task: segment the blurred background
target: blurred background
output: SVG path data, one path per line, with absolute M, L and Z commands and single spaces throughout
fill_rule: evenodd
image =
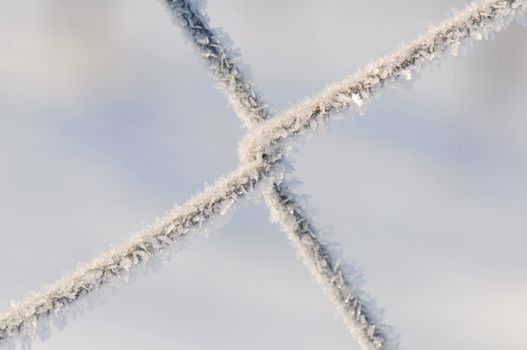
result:
M 0 5 L 0 310 L 49 283 L 148 224 L 237 165 L 237 143 L 245 132 L 161 3 L 155 0 L 25 0 L 3 0 Z M 450 58 L 423 73 L 410 90 L 391 90 L 368 107 L 364 116 L 344 118 L 306 140 L 300 140 L 294 158 L 299 192 L 308 194 L 315 218 L 342 247 L 345 257 L 364 269 L 365 287 L 385 310 L 385 320 L 400 332 L 403 349 L 527 349 L 527 137 L 527 28 L 515 25 L 457 58 Z M 36 341 L 32 349 L 359 349 L 341 323 L 334 308 L 311 277 L 278 227 L 269 223 L 267 207 L 246 205 L 216 234 L 177 254 L 155 274 L 118 290 L 102 307 L 89 311 L 45 342 Z M 208 12 L 214 26 L 221 26 L 238 45 L 262 93 L 278 112 L 398 47 L 464 4 L 461 0 L 411 0 L 362 2 L 337 0 L 209 0 Z

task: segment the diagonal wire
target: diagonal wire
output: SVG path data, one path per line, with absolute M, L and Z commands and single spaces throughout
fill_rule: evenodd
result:
M 192 236 L 210 220 L 232 210 L 235 204 L 253 190 L 257 184 L 273 175 L 274 168 L 279 166 L 282 153 L 280 149 L 287 140 L 329 120 L 331 114 L 358 107 L 369 98 L 382 92 L 385 87 L 415 71 L 420 71 L 425 63 L 434 60 L 448 50 L 458 50 L 460 43 L 469 39 L 478 40 L 486 38 L 493 32 L 502 30 L 515 18 L 520 19 L 527 9 L 527 0 L 489 0 L 476 4 L 472 4 L 468 8 L 403 48 L 367 67 L 355 75 L 331 87 L 314 99 L 308 100 L 285 113 L 256 127 L 246 140 L 242 154 L 247 160 L 256 157 L 256 161 L 246 162 L 228 176 L 221 179 L 176 210 L 120 247 L 103 254 L 87 265 L 79 268 L 50 287 L 46 287 L 39 293 L 33 293 L 21 303 L 16 304 L 0 316 L 0 348 L 11 349 L 12 341 L 16 336 L 32 340 L 35 336 L 35 330 L 49 316 L 60 315 L 65 308 L 109 283 L 127 275 L 131 268 L 144 264 L 170 247 Z
M 359 289 L 359 276 L 352 274 L 355 269 L 342 263 L 342 259 L 332 247 L 336 244 L 324 241 L 322 233 L 302 208 L 297 198 L 283 182 L 284 174 L 274 177 L 277 182 L 264 191 L 264 197 L 275 218 L 279 221 L 282 229 L 296 248 L 311 273 L 336 305 L 338 310 L 350 331 L 357 339 L 363 349 L 396 349 L 398 343 L 389 327 L 383 324 L 378 312 L 369 300 L 373 299 Z M 206 64 L 233 106 L 238 116 L 247 126 L 252 127 L 273 116 L 259 95 L 253 83 L 248 77 L 239 54 L 225 43 L 228 39 L 217 29 L 211 28 L 206 17 L 191 0 L 166 0 L 173 16 Z
M 233 107 L 237 115 L 247 128 L 269 118 L 271 114 L 257 90 L 247 77 L 249 68 L 243 66 L 240 55 L 230 46 L 224 43 L 229 40 L 227 35 L 209 27 L 207 18 L 198 11 L 196 4 L 186 0 L 165 0 L 174 17 L 200 55 L 207 64 L 210 71 L 216 79 Z
M 394 52 L 360 70 L 355 74 L 329 86 L 317 96 L 307 99 L 252 131 L 241 144 L 241 157 L 246 160 L 264 155 L 281 154 L 283 144 L 295 136 L 317 128 L 333 116 L 350 108 L 362 113 L 365 103 L 379 95 L 388 86 L 401 79 L 411 80 L 413 75 L 420 72 L 426 64 L 436 60 L 447 53 L 457 56 L 461 45 L 467 42 L 491 38 L 494 33 L 506 28 L 515 19 L 524 21 L 527 5 L 527 0 L 487 0 L 469 5 L 464 10 L 459 12 L 449 19 L 432 28 L 409 44 L 404 45 Z
M 0 348 L 4 347 L 8 348 L 14 336 L 21 335 L 21 340 L 27 339 L 29 343 L 35 337 L 35 333 L 48 317 L 58 315 L 71 305 L 111 282 L 126 278 L 133 269 L 145 264 L 171 247 L 183 243 L 213 218 L 224 215 L 233 210 L 235 204 L 253 191 L 256 185 L 269 175 L 273 165 L 266 162 L 261 161 L 242 166 L 227 177 L 217 180 L 215 184 L 170 213 L 166 217 L 120 246 L 98 257 L 88 264 L 80 267 L 40 293 L 34 294 L 21 303 L 12 306 L 10 310 L 0 316 Z

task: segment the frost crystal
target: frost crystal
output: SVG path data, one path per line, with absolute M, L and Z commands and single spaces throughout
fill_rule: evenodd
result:
M 363 101 L 359 94 L 353 93 L 352 96 L 352 101 L 359 107 L 361 107 L 363 105 Z

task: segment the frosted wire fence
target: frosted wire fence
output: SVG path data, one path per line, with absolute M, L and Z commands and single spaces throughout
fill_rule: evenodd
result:
M 398 341 L 389 327 L 383 324 L 368 296 L 360 290 L 353 267 L 345 265 L 338 255 L 323 238 L 321 232 L 302 209 L 296 197 L 288 188 L 284 180 L 286 173 L 284 163 L 287 153 L 287 141 L 335 118 L 337 113 L 351 109 L 362 112 L 365 104 L 381 93 L 385 87 L 402 78 L 409 80 L 428 63 L 448 53 L 457 55 L 461 44 L 467 41 L 477 41 L 488 38 L 493 32 L 502 30 L 515 19 L 525 22 L 527 0 L 498 0 L 475 3 L 389 55 L 369 65 L 354 75 L 326 88 L 323 92 L 274 117 L 245 73 L 240 57 L 226 44 L 226 35 L 209 27 L 207 20 L 196 4 L 188 0 L 165 0 L 174 16 L 225 92 L 239 117 L 250 130 L 239 146 L 241 162 L 238 168 L 142 232 L 137 234 L 121 246 L 113 249 L 67 275 L 52 286 L 35 293 L 0 316 L 0 348 L 13 349 L 18 339 L 23 347 L 28 347 L 37 335 L 44 339 L 50 336 L 50 321 L 58 328 L 62 328 L 66 319 L 75 313 L 75 305 L 103 287 L 126 280 L 129 274 L 206 229 L 209 222 L 232 211 L 237 203 L 255 190 L 263 193 L 274 220 L 278 221 L 302 257 L 311 272 L 334 302 L 344 321 L 363 349 L 397 349 Z

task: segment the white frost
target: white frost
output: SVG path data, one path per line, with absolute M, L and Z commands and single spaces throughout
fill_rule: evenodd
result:
M 502 30 L 514 19 L 525 19 L 527 0 L 487 0 L 478 4 L 474 4 L 394 53 L 372 64 L 355 75 L 329 87 L 316 98 L 309 99 L 281 115 L 257 126 L 241 145 L 241 157 L 247 162 L 229 176 L 220 180 L 149 228 L 138 234 L 126 243 L 100 256 L 87 265 L 81 266 L 50 287 L 31 295 L 21 303 L 15 304 L 6 312 L 0 315 L 0 349 L 13 349 L 17 338 L 23 348 L 27 348 L 37 334 L 43 339 L 49 336 L 51 327 L 48 322 L 61 329 L 66 321 L 77 316 L 83 309 L 81 301 L 95 292 L 119 282 L 139 266 L 151 266 L 155 271 L 160 255 L 200 232 L 210 220 L 228 212 L 258 184 L 271 174 L 284 157 L 284 143 L 292 137 L 324 123 L 334 114 L 353 107 L 359 107 L 354 95 L 365 101 L 382 92 L 385 86 L 398 80 L 409 72 L 418 72 L 428 63 L 464 42 L 490 37 L 492 33 Z M 351 329 L 358 330 L 359 337 L 374 349 L 391 349 L 391 338 L 386 335 L 386 347 L 375 342 L 382 329 L 374 315 L 372 306 L 356 288 L 356 278 L 345 270 L 305 215 L 285 186 L 280 185 L 282 178 L 279 171 L 272 191 L 266 200 L 275 202 L 272 206 L 275 214 L 304 255 L 305 261 L 340 306 Z M 197 17 L 187 1 L 167 0 L 169 5 L 182 10 L 176 16 L 188 29 L 196 43 L 202 46 L 201 54 L 209 61 L 211 70 L 220 80 L 240 115 L 245 116 L 247 125 L 252 125 L 267 118 L 269 113 L 237 64 L 235 52 L 224 49 L 223 42 L 211 40 L 222 33 L 204 31 L 206 20 Z
M 379 314 L 365 299 L 355 278 L 348 271 L 340 258 L 327 242 L 322 239 L 322 235 L 302 209 L 284 182 L 287 165 L 282 161 L 278 161 L 273 176 L 274 183 L 265 188 L 264 197 L 274 217 L 295 247 L 312 274 L 335 303 L 344 321 L 363 349 L 380 349 L 387 350 L 396 349 L 398 342 L 388 327 L 382 324 Z M 256 88 L 246 75 L 234 74 L 230 72 L 240 72 L 236 65 L 241 63 L 241 57 L 234 60 L 225 55 L 220 60 L 229 61 L 230 70 L 216 69 L 221 64 L 216 57 L 205 56 L 211 73 L 219 82 L 241 120 L 248 126 L 253 127 L 273 116 L 256 93 Z M 195 8 L 189 0 L 170 1 L 176 18 L 181 17 L 195 19 L 190 27 L 188 20 L 179 22 L 194 46 L 201 52 L 210 43 L 214 43 L 216 51 L 229 53 L 229 48 L 220 46 L 222 41 L 217 38 L 217 30 L 210 29 L 204 15 Z M 360 108 L 363 103 L 363 97 L 358 94 L 353 94 L 350 101 Z M 280 151 L 266 160 L 270 161 L 283 158 L 285 150 L 282 146 Z M 253 103 L 248 104 L 244 102 L 252 98 Z M 236 108 L 241 105 L 246 109 Z
M 245 126 L 249 126 L 254 123 L 268 118 L 269 112 L 255 87 L 251 82 L 249 68 L 241 63 L 241 56 L 226 33 L 219 29 L 210 27 L 208 18 L 202 10 L 205 3 L 188 0 L 165 0 L 175 20 L 182 28 L 187 37 L 207 65 L 209 70 L 217 80 L 221 88 L 226 94 L 237 115 L 241 119 Z
M 292 137 L 303 133 L 328 121 L 333 116 L 343 111 L 358 107 L 352 96 L 358 95 L 362 100 L 373 97 L 383 92 L 386 87 L 408 76 L 408 72 L 418 73 L 428 64 L 449 53 L 457 55 L 460 45 L 470 43 L 482 38 L 489 39 L 492 34 L 505 28 L 513 21 L 524 17 L 527 10 L 527 0 L 488 0 L 468 5 L 465 10 L 459 12 L 449 19 L 432 28 L 409 44 L 404 45 L 391 54 L 369 65 L 355 74 L 326 88 L 323 92 L 315 97 L 307 99 L 272 120 L 262 124 L 244 138 L 240 144 L 240 157 L 245 160 L 253 159 L 265 154 L 281 153 L 281 145 Z
M 62 329 L 68 320 L 76 318 L 84 309 L 84 304 L 93 306 L 102 299 L 87 299 L 95 293 L 96 297 L 101 298 L 101 289 L 111 290 L 117 285 L 125 282 L 136 273 L 156 272 L 162 259 L 170 251 L 184 245 L 193 237 L 208 232 L 207 224 L 231 212 L 239 201 L 252 192 L 257 185 L 269 175 L 273 165 L 262 161 L 244 165 L 227 177 L 222 178 L 180 207 L 175 209 L 164 218 L 137 234 L 124 244 L 101 255 L 88 264 L 80 267 L 65 276 L 61 280 L 37 293 L 33 293 L 24 301 L 15 304 L 7 311 L 0 315 L 0 349 L 11 349 L 17 339 L 23 349 L 28 348 L 37 335 L 42 339 L 48 338 L 51 330 L 49 325 L 50 321 L 58 329 Z

